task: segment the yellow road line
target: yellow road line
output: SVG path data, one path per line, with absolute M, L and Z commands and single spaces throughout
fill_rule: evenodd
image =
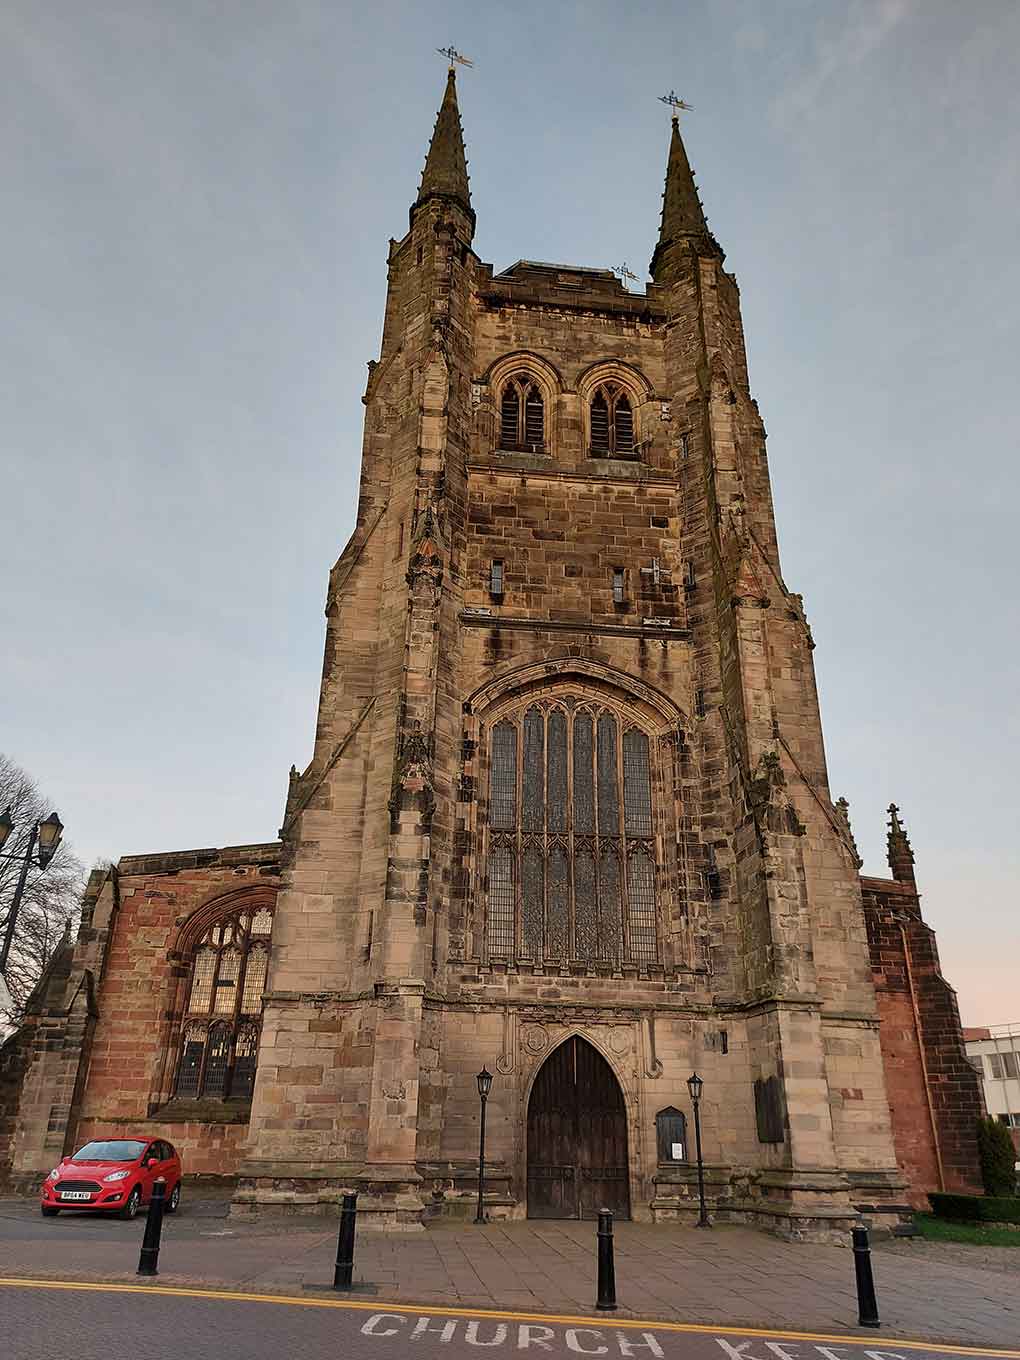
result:
M 0 1286 L 42 1289 L 151 1294 L 174 1297 L 185 1297 L 370 1312 L 448 1317 L 479 1317 L 564 1325 L 585 1325 L 597 1321 L 605 1327 L 666 1331 L 677 1333 L 784 1339 L 807 1342 L 837 1343 L 885 1350 L 891 1346 L 964 1356 L 993 1357 L 997 1360 L 1020 1360 L 1020 1351 L 990 1347 L 980 1348 L 875 1335 L 866 1337 L 747 1327 L 739 1327 L 585 1315 L 562 1315 L 476 1308 L 326 1298 L 304 1298 L 291 1296 L 159 1285 L 73 1281 L 56 1281 L 0 1277 Z

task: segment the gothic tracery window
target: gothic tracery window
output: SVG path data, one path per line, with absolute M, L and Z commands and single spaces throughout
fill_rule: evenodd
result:
M 261 1021 L 262 997 L 267 979 L 272 913 L 270 907 L 239 908 L 210 924 L 193 950 L 177 1059 L 174 1092 L 175 1097 L 250 1100 L 253 1092 Z
M 500 407 L 500 448 L 504 450 L 536 452 L 545 451 L 545 420 L 544 403 L 540 389 L 527 372 L 521 372 L 509 378 L 503 388 Z
M 597 388 L 590 404 L 590 452 L 593 457 L 633 456 L 635 450 L 633 409 L 627 392 L 616 382 L 604 382 Z
M 656 858 L 652 806 L 651 751 L 649 735 L 611 707 L 579 697 L 559 696 L 538 701 L 494 724 L 489 739 L 489 784 L 485 877 L 487 894 L 486 945 L 489 956 L 532 961 L 646 965 L 657 961 Z

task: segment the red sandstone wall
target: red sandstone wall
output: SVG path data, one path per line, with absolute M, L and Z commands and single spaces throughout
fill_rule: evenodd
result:
M 81 1121 L 74 1144 L 78 1148 L 91 1139 L 123 1136 L 127 1132 L 137 1131 L 147 1137 L 162 1137 L 173 1144 L 181 1156 L 185 1176 L 232 1176 L 236 1174 L 248 1132 L 248 1122 L 233 1124 L 210 1122 L 178 1122 L 155 1118 L 128 1122 L 97 1119 Z
M 171 1012 L 177 999 L 177 981 L 183 970 L 170 956 L 179 932 L 196 910 L 224 895 L 247 887 L 276 890 L 275 847 L 241 847 L 222 851 L 195 852 L 124 859 L 119 866 L 119 905 L 111 932 L 97 1003 L 99 1012 L 79 1120 L 73 1140 L 78 1147 L 91 1137 L 121 1135 L 128 1132 L 167 1137 L 182 1153 L 186 1174 L 234 1175 L 247 1133 L 247 1109 L 224 1106 L 222 1119 L 216 1107 L 197 1109 L 191 1102 L 175 1120 L 173 1103 L 166 1104 L 173 1075 L 173 1055 L 167 1051 L 173 1028 Z
M 898 1165 L 909 1186 L 908 1199 L 913 1208 L 928 1209 L 927 1191 L 937 1189 L 939 1184 L 938 1167 L 931 1121 L 927 1100 L 912 1006 L 908 995 L 881 987 L 876 989 L 880 1023 L 880 1041 Z
M 940 1189 L 979 1193 L 981 1186 L 976 1140 L 976 1121 L 984 1111 L 979 1078 L 966 1059 L 955 995 L 941 974 L 934 934 L 921 919 L 918 895 L 911 885 L 894 881 L 867 879 L 861 881 L 880 1022 L 880 1037 L 898 1164 L 908 1182 L 908 1200 L 916 1208 L 927 1208 L 927 1192 Z

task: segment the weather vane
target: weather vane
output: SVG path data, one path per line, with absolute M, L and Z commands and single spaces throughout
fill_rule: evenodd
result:
M 662 102 L 671 108 L 672 112 L 672 118 L 678 121 L 679 114 L 679 110 L 692 111 L 693 107 L 678 96 L 673 89 L 667 95 L 658 97 L 660 102 Z
M 469 67 L 473 67 L 474 62 L 451 45 L 444 49 L 436 49 L 437 53 L 447 58 L 450 71 L 455 70 L 455 64 L 460 64 Z
M 638 277 L 629 267 L 625 261 L 623 264 L 612 268 L 612 272 L 623 279 L 637 281 Z

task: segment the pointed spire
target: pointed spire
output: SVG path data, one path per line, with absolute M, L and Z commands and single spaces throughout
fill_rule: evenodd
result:
M 914 866 L 914 856 L 906 831 L 899 818 L 899 808 L 894 804 L 890 804 L 888 811 L 890 820 L 887 838 L 887 851 L 888 863 L 895 881 L 915 885 Z
M 670 144 L 658 244 L 649 267 L 653 278 L 668 246 L 683 238 L 698 238 L 710 244 L 714 252 L 722 256 L 722 251 L 713 237 L 708 226 L 679 128 L 678 117 L 672 119 Z
M 442 103 L 438 113 L 423 172 L 418 196 L 411 215 L 413 221 L 415 209 L 430 199 L 438 197 L 456 201 L 470 214 L 473 225 L 474 215 L 471 206 L 467 167 L 461 122 L 457 100 L 455 71 L 451 65 Z

